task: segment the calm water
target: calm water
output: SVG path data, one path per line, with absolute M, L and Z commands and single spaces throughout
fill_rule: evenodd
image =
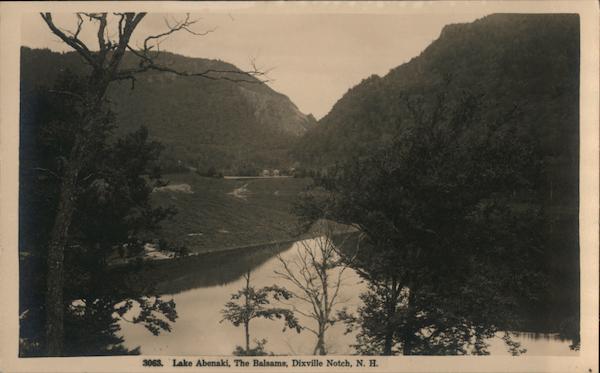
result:
M 155 337 L 141 326 L 125 323 L 121 324 L 126 346 L 132 348 L 141 346 L 142 354 L 153 355 L 230 355 L 236 346 L 244 344 L 244 327 L 235 327 L 227 321 L 220 322 L 222 318 L 221 310 L 232 294 L 242 288 L 245 283 L 241 276 L 248 269 L 252 269 L 251 284 L 256 288 L 274 284 L 294 288 L 276 276 L 273 271 L 281 269 L 281 264 L 277 259 L 274 252 L 262 255 L 253 255 L 250 268 L 242 267 L 240 263 L 249 263 L 238 255 L 233 255 L 227 264 L 212 265 L 201 269 L 197 272 L 177 278 L 162 286 L 171 295 L 164 295 L 165 299 L 173 298 L 176 302 L 179 318 L 172 325 L 172 331 Z M 283 322 L 278 320 L 253 319 L 250 324 L 250 339 L 267 339 L 266 350 L 278 354 L 311 354 L 316 341 L 314 335 L 306 331 L 299 334 L 289 330 L 282 332 Z M 569 341 L 562 340 L 553 334 L 539 334 L 521 333 L 516 339 L 528 350 L 527 355 L 577 355 L 569 349 Z M 342 286 L 339 299 L 345 301 L 343 305 L 351 310 L 356 309 L 360 302 L 358 296 L 367 287 L 352 270 L 348 269 L 342 275 Z M 354 343 L 354 336 L 344 334 L 344 325 L 336 324 L 327 331 L 326 343 L 330 354 L 350 354 L 354 351 L 349 346 Z M 494 338 L 488 342 L 492 345 L 489 349 L 492 354 L 508 354 L 501 338 Z M 281 252 L 281 256 L 285 259 L 293 258 L 301 246 L 298 242 Z M 300 322 L 310 326 L 311 321 L 300 317 Z M 307 309 L 300 301 L 297 306 L 302 309 Z

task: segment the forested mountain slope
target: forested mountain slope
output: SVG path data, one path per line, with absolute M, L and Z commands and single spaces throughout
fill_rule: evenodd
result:
M 282 167 L 288 165 L 287 150 L 293 141 L 315 123 L 315 119 L 300 112 L 288 98 L 255 79 L 229 73 L 230 77 L 243 78 L 251 83 L 239 83 L 223 80 L 213 80 L 197 77 L 184 77 L 169 73 L 150 71 L 137 76 L 134 89 L 128 80 L 116 83 L 111 86 L 108 96 L 117 118 L 118 132 L 123 133 L 132 131 L 143 125 L 148 126 L 151 138 L 159 140 L 166 148 L 162 155 L 168 168 L 180 160 L 183 165 L 197 167 L 202 170 L 212 166 L 218 169 L 231 169 L 234 173 L 236 168 L 252 166 L 259 167 Z M 36 88 L 51 89 L 57 77 L 63 71 L 68 70 L 84 75 L 87 67 L 76 53 L 57 53 L 47 50 L 33 50 L 23 46 L 21 50 L 21 85 L 22 111 L 28 113 L 35 112 L 31 96 Z M 193 58 L 162 52 L 158 60 L 161 64 L 180 71 L 197 72 L 211 69 L 222 71 L 241 71 L 236 67 L 224 61 Z M 135 63 L 133 56 L 126 55 L 125 66 Z
M 295 149 L 295 157 L 307 166 L 327 166 L 350 157 L 367 155 L 371 150 L 383 147 L 409 127 L 414 119 L 407 104 L 407 98 L 422 100 L 429 116 L 437 96 L 443 93 L 448 104 L 460 101 L 467 94 L 478 98 L 478 105 L 475 109 L 481 121 L 509 122 L 515 127 L 515 140 L 535 138 L 554 178 L 571 179 L 577 176 L 579 130 L 579 21 L 576 15 L 553 14 L 497 14 L 485 17 L 472 23 L 448 25 L 442 31 L 440 36 L 417 57 L 406 63 L 393 69 L 383 77 L 373 75 L 348 91 L 319 123 L 306 134 Z M 555 179 L 553 193 L 569 193 L 573 190 Z

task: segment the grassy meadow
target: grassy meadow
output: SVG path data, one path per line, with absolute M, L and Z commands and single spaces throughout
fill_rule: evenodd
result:
M 292 203 L 300 192 L 312 182 L 309 178 L 290 178 L 248 179 L 235 180 L 203 177 L 193 173 L 164 175 L 164 179 L 169 181 L 168 186 L 155 190 L 152 194 L 153 202 L 159 206 L 174 206 L 178 213 L 172 218 L 162 222 L 160 236 L 166 239 L 170 245 L 185 246 L 193 253 L 204 253 L 291 239 L 298 233 L 297 218 L 291 213 Z

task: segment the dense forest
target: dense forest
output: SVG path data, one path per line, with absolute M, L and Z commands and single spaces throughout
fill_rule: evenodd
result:
M 529 309 L 531 319 L 535 319 L 539 328 L 558 328 L 557 319 L 578 320 L 579 252 L 578 234 L 579 110 L 579 21 L 576 15 L 495 14 L 467 24 L 455 24 L 444 27 L 439 38 L 409 62 L 393 69 L 385 77 L 371 76 L 352 88 L 337 102 L 329 113 L 296 144 L 293 154 L 303 166 L 326 172 L 356 161 L 373 162 L 374 154 L 385 152 L 412 135 L 422 122 L 437 122 L 448 131 L 453 131 L 453 121 L 468 122 L 464 132 L 483 137 L 491 124 L 498 126 L 512 142 L 531 148 L 527 158 L 531 170 L 522 177 L 536 181 L 525 189 L 517 183 L 504 185 L 513 193 L 513 204 L 521 205 L 526 194 L 535 196 L 536 201 L 527 202 L 543 209 L 544 254 L 541 259 L 550 284 L 538 305 Z M 422 155 L 432 159 L 445 150 L 441 148 Z M 481 158 L 481 165 L 492 169 L 492 159 Z M 450 160 L 439 167 L 454 167 Z M 370 174 L 364 170 L 366 179 Z

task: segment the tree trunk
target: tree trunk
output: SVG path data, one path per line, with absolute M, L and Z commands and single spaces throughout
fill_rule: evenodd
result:
M 93 128 L 98 117 L 105 93 L 111 81 L 117 77 L 118 69 L 132 34 L 146 13 L 127 14 L 120 20 L 125 22 L 119 36 L 119 41 L 108 65 L 104 64 L 110 43 L 105 43 L 103 34 L 106 23 L 106 13 L 104 13 L 104 26 L 99 28 L 98 39 L 101 53 L 93 54 L 85 48 L 81 48 L 81 42 L 76 36 L 68 37 L 53 23 L 51 13 L 46 13 L 42 15 L 53 34 L 57 35 L 90 63 L 95 66 L 89 80 L 89 87 L 84 105 L 87 111 L 81 125 L 81 131 L 75 137 L 75 141 L 68 160 L 61 184 L 56 216 L 48 245 L 46 289 L 46 347 L 48 356 L 59 356 L 63 354 L 64 336 L 64 255 L 65 247 L 68 241 L 68 234 L 75 208 L 78 176 L 83 166 L 85 154 L 84 143 L 88 143 L 90 134 L 85 135 L 83 130 Z
M 409 289 L 409 295 L 407 305 L 407 314 L 405 326 L 403 333 L 403 356 L 411 355 L 414 353 L 413 348 L 413 341 L 415 334 L 415 304 L 414 306 L 415 298 L 415 289 L 411 286 Z
M 382 355 L 388 356 L 392 356 L 393 336 L 393 331 L 389 329 L 386 332 L 384 343 L 384 346 Z
M 249 305 L 249 300 L 250 278 L 250 270 L 248 270 L 245 276 L 246 281 L 246 285 L 245 290 L 246 290 L 245 297 L 245 307 L 246 311 L 248 311 L 250 306 Z M 248 355 L 250 351 L 250 341 L 249 326 L 250 318 L 247 318 L 244 323 L 245 331 L 246 355 L 247 354 Z
M 325 346 L 324 335 L 322 335 L 319 339 L 319 352 L 318 350 L 319 355 L 325 355 L 327 354 Z
M 48 267 L 47 278 L 46 309 L 46 332 L 47 352 L 48 356 L 61 356 L 63 353 L 64 335 L 64 300 L 63 296 L 64 280 L 64 250 L 67 243 L 68 234 L 75 206 L 76 192 L 76 185 L 77 179 L 80 169 L 79 165 L 74 165 L 69 163 L 62 181 L 56 218 L 54 224 L 51 234 L 51 238 L 48 249 L 47 263 Z
M 393 342 L 393 338 L 396 325 L 394 325 L 392 321 L 395 317 L 399 292 L 399 288 L 400 288 L 395 279 L 392 279 L 390 289 L 389 287 L 388 292 L 389 296 L 387 300 L 387 315 L 385 335 L 383 351 L 382 355 L 391 356 L 392 354 Z
M 326 355 L 327 353 L 325 346 L 325 325 L 320 324 L 319 326 L 317 338 L 317 343 L 313 351 L 313 355 Z
M 244 324 L 245 328 L 245 335 L 246 353 L 248 354 L 250 350 L 250 341 L 249 326 L 249 322 L 245 322 Z
M 319 355 L 326 355 L 325 342 L 325 332 L 327 323 L 329 320 L 329 315 L 330 311 L 329 307 L 328 282 L 328 275 L 327 271 L 329 264 L 328 262 L 330 259 L 329 253 L 326 251 L 331 249 L 328 247 L 329 243 L 328 238 L 325 238 L 324 248 L 322 250 L 322 258 L 321 271 L 323 298 L 322 307 L 323 309 L 321 317 L 322 318 L 321 322 L 319 326 L 318 347 L 318 351 Z
M 406 332 L 404 337 L 403 344 L 403 356 L 413 355 L 412 354 L 412 347 L 411 336 Z
M 56 215 L 48 246 L 46 287 L 46 344 L 48 356 L 59 356 L 63 355 L 64 333 L 64 298 L 63 294 L 64 286 L 64 253 L 68 240 L 68 236 L 77 199 L 77 182 L 79 174 L 85 162 L 86 150 L 88 142 L 93 140 L 90 135 L 84 129 L 93 127 L 98 117 L 101 104 L 101 96 L 95 95 L 95 105 L 91 107 L 83 121 L 79 131 L 75 136 L 75 140 L 69 155 L 62 178 Z

